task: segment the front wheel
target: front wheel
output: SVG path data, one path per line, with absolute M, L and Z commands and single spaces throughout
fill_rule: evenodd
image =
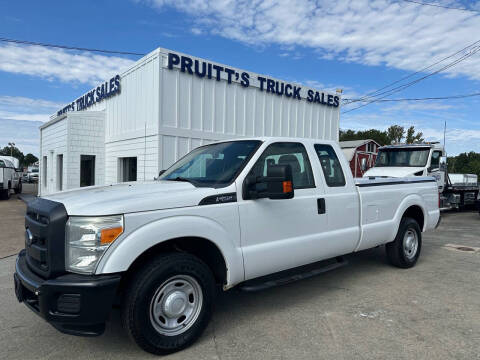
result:
M 189 254 L 179 253 L 169 253 L 157 257 L 134 275 L 126 289 L 122 306 L 122 318 L 123 324 L 130 336 L 143 350 L 154 354 L 161 355 L 178 351 L 192 344 L 202 333 L 208 324 L 212 313 L 215 288 L 215 281 L 209 268 L 199 259 Z
M 387 244 L 386 246 L 387 260 L 393 265 L 402 268 L 409 268 L 414 266 L 419 258 L 422 242 L 421 230 L 416 220 L 406 217 L 401 220 L 398 232 L 393 242 Z

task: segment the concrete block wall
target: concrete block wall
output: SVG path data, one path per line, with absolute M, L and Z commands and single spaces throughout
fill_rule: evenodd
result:
M 103 185 L 105 181 L 105 111 L 87 111 L 77 113 L 70 113 L 67 115 L 68 121 L 68 163 L 70 167 L 68 173 L 66 180 L 67 185 L 66 189 L 78 188 L 80 185 L 80 159 L 81 155 L 95 155 L 95 185 Z
M 106 174 L 105 179 L 105 184 L 117 183 L 120 179 L 118 178 L 119 170 L 119 159 L 125 157 L 137 157 L 137 181 L 148 180 L 153 180 L 158 174 L 158 135 L 148 135 L 146 136 L 131 138 L 106 143 L 105 148 L 106 159 L 105 170 Z
M 39 186 L 38 190 L 40 195 L 51 193 L 57 191 L 57 155 L 63 154 L 63 168 L 64 190 L 66 184 L 65 180 L 68 173 L 68 163 L 66 160 L 66 155 L 68 150 L 67 145 L 67 118 L 63 118 L 41 130 L 41 136 L 39 174 Z M 44 175 L 44 156 L 47 160 L 47 173 Z

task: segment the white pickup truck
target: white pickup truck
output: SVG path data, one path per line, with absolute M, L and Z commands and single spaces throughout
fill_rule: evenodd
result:
M 22 189 L 21 173 L 18 169 L 18 159 L 8 156 L 0 156 L 0 199 L 9 199 L 13 189 L 16 194 L 21 193 Z
M 28 204 L 26 219 L 26 247 L 17 257 L 15 277 L 16 297 L 62 332 L 79 335 L 98 335 L 102 333 L 112 305 L 117 301 L 121 304 L 123 324 L 130 335 L 144 350 L 159 355 L 179 350 L 194 342 L 206 327 L 212 313 L 216 283 L 226 290 L 235 286 L 247 290 L 259 289 L 322 272 L 313 270 L 297 274 L 293 269 L 308 264 L 385 244 L 388 259 L 395 267 L 410 268 L 417 262 L 422 244 L 422 232 L 435 228 L 440 220 L 437 185 L 434 178 L 420 177 L 397 179 L 354 179 L 338 145 L 334 142 L 283 138 L 258 138 L 219 142 L 197 148 L 163 172 L 156 181 L 145 183 L 129 183 L 72 190 L 38 199 Z

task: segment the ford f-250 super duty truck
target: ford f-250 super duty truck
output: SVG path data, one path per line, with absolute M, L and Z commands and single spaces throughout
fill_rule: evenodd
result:
M 163 172 L 156 181 L 147 183 L 127 183 L 67 191 L 38 199 L 28 204 L 26 216 L 26 248 L 18 255 L 14 278 L 17 298 L 62 332 L 79 335 L 98 335 L 102 333 L 112 305 L 117 301 L 121 305 L 122 321 L 128 333 L 145 350 L 159 355 L 183 349 L 197 339 L 206 327 L 212 313 L 215 284 L 221 284 L 224 290 L 237 286 L 246 289 L 265 288 L 276 277 L 293 270 L 286 270 L 385 244 L 388 259 L 395 267 L 410 268 L 417 262 L 422 244 L 422 232 L 435 228 L 439 221 L 438 194 L 435 178 L 419 177 L 396 179 L 354 179 L 338 145 L 334 142 L 280 138 L 260 138 L 219 142 L 197 148 Z

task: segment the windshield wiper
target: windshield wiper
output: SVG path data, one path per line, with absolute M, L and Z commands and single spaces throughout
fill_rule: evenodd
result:
M 195 186 L 199 183 L 191 179 L 183 177 L 177 176 L 177 177 L 170 179 L 165 179 L 163 180 L 173 181 L 188 182 Z

